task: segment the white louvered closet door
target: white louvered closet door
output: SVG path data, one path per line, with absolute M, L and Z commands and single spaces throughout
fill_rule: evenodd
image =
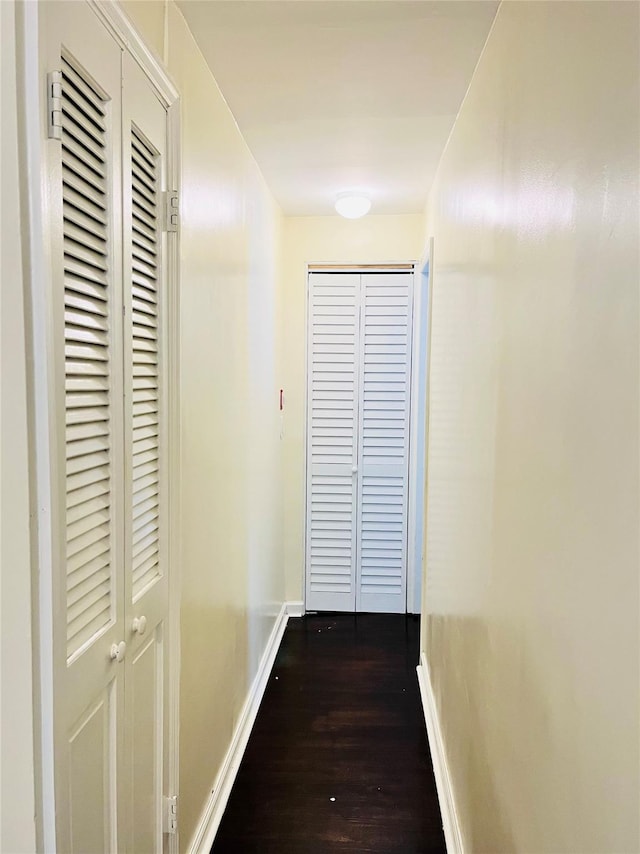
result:
M 73 854 L 112 852 L 142 854 L 163 851 L 163 794 L 168 794 L 168 626 L 168 519 L 167 333 L 164 210 L 167 162 L 167 113 L 142 70 L 103 27 L 91 5 L 80 3 L 42 5 L 43 56 L 48 69 L 62 72 L 57 85 L 63 119 L 59 138 L 49 138 L 46 149 L 50 207 L 52 268 L 51 386 L 55 400 L 57 453 L 52 472 L 54 549 L 53 658 L 56 826 L 56 849 Z
M 121 850 L 115 792 L 122 779 L 122 727 L 124 708 L 124 669 L 109 653 L 124 637 L 124 579 L 120 571 L 123 555 L 121 494 L 118 489 L 122 464 L 122 363 L 119 313 L 121 309 L 121 269 L 119 265 L 120 189 L 121 52 L 85 4 L 43 4 L 48 70 L 61 71 L 62 140 L 50 140 L 47 145 L 52 247 L 52 385 L 55 395 L 57 449 L 54 472 L 54 706 L 57 850 L 68 852 L 103 852 Z
M 167 550 L 167 435 L 165 342 L 167 338 L 165 255 L 166 236 L 163 232 L 163 191 L 166 187 L 167 114 L 139 66 L 125 53 L 123 63 L 124 290 L 125 458 L 125 610 L 128 649 L 126 661 L 126 734 L 125 753 L 130 762 L 130 785 L 123 787 L 126 802 L 121 808 L 129 820 L 129 850 L 133 852 L 162 851 L 162 795 L 167 772 L 163 762 L 167 752 L 167 711 L 166 707 L 168 583 Z
M 306 610 L 368 611 L 402 613 L 406 611 L 407 524 L 411 332 L 413 272 L 313 273 L 309 274 L 309 311 L 306 589 Z
M 358 351 L 360 315 L 359 298 L 359 275 L 312 273 L 309 277 L 308 427 L 307 484 L 306 605 L 308 610 L 327 610 L 350 611 L 355 610 L 356 582 L 356 482 L 357 445 Z
M 410 380 L 412 297 L 413 273 L 385 273 L 362 274 L 361 284 L 362 302 L 361 380 L 359 410 L 358 518 L 357 542 L 358 562 L 357 611 L 404 613 L 406 608 L 407 531 Z

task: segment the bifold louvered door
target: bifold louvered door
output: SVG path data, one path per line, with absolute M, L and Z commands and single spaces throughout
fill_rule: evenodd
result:
M 51 384 L 56 420 L 54 431 L 57 444 L 52 481 L 54 517 L 53 635 L 56 849 L 67 853 L 162 851 L 161 811 L 166 731 L 164 646 L 167 591 L 164 551 L 163 444 L 162 259 L 166 237 L 162 233 L 161 210 L 167 115 L 137 67 L 126 57 L 87 3 L 43 5 L 41 24 L 46 65 L 57 72 L 62 121 L 58 139 L 49 139 L 46 150 L 49 184 L 52 279 L 51 306 Z
M 406 576 L 410 379 L 412 273 L 375 273 L 361 275 L 362 313 L 361 358 L 361 390 L 359 404 L 358 510 L 357 523 L 358 579 L 356 598 L 357 611 L 406 612 Z
M 167 550 L 167 464 L 166 356 L 167 324 L 164 264 L 166 235 L 163 231 L 162 188 L 166 186 L 166 114 L 145 75 L 130 56 L 124 54 L 123 67 L 124 305 L 124 425 L 125 470 L 124 489 L 125 525 L 125 620 L 128 648 L 125 663 L 125 703 L 126 709 L 125 754 L 128 760 L 129 785 L 123 786 L 130 829 L 128 850 L 136 853 L 162 851 L 162 800 L 167 771 L 165 764 L 167 724 L 167 627 L 168 601 Z
M 411 329 L 413 273 L 409 272 L 317 273 L 309 274 L 306 589 L 307 610 L 406 612 L 406 578 Z
M 352 274 L 334 274 L 312 273 L 309 278 L 309 333 L 307 496 L 307 540 L 306 555 L 307 577 L 307 608 L 312 610 L 354 611 L 356 582 L 356 543 L 358 352 L 360 313 L 359 277 Z
M 47 69 L 61 72 L 62 139 L 47 141 L 52 243 L 52 386 L 57 416 L 57 461 L 52 488 L 56 497 L 54 527 L 54 716 L 56 823 L 56 849 L 67 852 L 102 852 L 119 850 L 117 788 L 123 769 L 121 729 L 124 718 L 124 669 L 110 661 L 110 649 L 124 640 L 123 507 L 120 473 L 123 469 L 122 403 L 123 399 L 121 328 L 121 273 L 118 250 L 121 201 L 120 147 L 121 133 L 121 52 L 85 3 L 44 6 L 42 26 L 47 28 Z

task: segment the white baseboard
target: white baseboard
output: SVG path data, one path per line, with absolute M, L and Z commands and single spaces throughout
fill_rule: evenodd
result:
M 193 836 L 186 850 L 191 854 L 208 854 L 212 845 L 233 786 L 262 699 L 289 616 L 288 603 L 284 603 L 281 608 L 265 648 L 259 667 L 246 699 L 233 734 L 232 740 L 215 781 L 211 794 L 208 798 Z
M 287 613 L 288 617 L 302 617 L 305 613 L 304 601 L 288 601 L 284 604 L 286 605 Z
M 431 682 L 428 664 L 423 652 L 417 672 L 436 784 L 443 824 L 446 846 L 448 854 L 464 854 L 464 843 L 454 796 L 450 773 L 438 714 Z

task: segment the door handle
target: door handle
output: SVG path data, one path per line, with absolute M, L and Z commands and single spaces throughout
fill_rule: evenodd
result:
M 146 616 L 141 616 L 133 619 L 132 624 L 132 631 L 142 636 L 146 632 L 147 620 Z
M 358 468 L 355 464 L 353 467 L 352 465 L 352 474 L 356 474 L 358 470 Z
M 111 660 L 118 662 L 122 662 L 125 656 L 126 648 L 126 641 L 122 641 L 118 644 L 115 643 L 111 645 L 110 656 Z

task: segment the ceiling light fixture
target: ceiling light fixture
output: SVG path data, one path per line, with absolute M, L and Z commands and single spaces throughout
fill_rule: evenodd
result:
M 345 192 L 337 195 L 335 206 L 336 211 L 342 216 L 346 218 L 353 219 L 359 218 L 367 214 L 371 207 L 371 200 L 365 193 Z

